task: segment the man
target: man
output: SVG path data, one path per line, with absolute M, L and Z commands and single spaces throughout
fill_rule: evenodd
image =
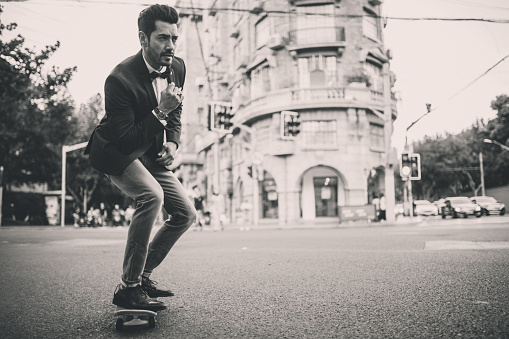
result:
M 113 304 L 126 308 L 137 309 L 160 310 L 166 308 L 165 303 L 154 298 L 174 295 L 171 291 L 157 287 L 150 277 L 153 270 L 161 263 L 177 240 L 189 228 L 196 218 L 196 211 L 185 190 L 173 173 L 166 168 L 173 162 L 179 143 L 181 130 L 182 94 L 186 70 L 184 61 L 174 55 L 178 36 L 177 24 L 179 16 L 175 9 L 166 5 L 152 5 L 141 12 L 138 19 L 139 37 L 141 51 L 125 60 L 115 67 L 105 81 L 105 116 L 93 132 L 86 150 L 91 166 L 107 175 L 116 186 L 135 201 L 135 209 L 128 233 L 124 257 L 122 280 L 114 293 Z M 151 229 L 163 205 L 170 216 L 149 244 Z

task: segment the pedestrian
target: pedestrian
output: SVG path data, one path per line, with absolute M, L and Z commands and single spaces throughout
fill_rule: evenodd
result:
M 74 227 L 83 227 L 85 223 L 83 212 L 82 212 L 80 207 L 76 205 L 73 214 L 74 223 Z
M 194 206 L 197 212 L 196 225 L 199 229 L 201 232 L 203 229 L 203 225 L 205 222 L 204 218 L 205 208 L 205 201 L 203 196 L 197 184 L 196 186 L 193 186 L 193 194 Z
M 108 212 L 104 203 L 102 201 L 99 206 L 99 210 L 98 223 L 99 226 L 103 226 L 107 225 L 108 219 Z
M 124 224 L 122 225 L 126 226 L 130 225 L 134 213 L 134 209 L 131 204 L 126 208 L 125 213 L 125 217 Z
M 372 205 L 374 206 L 375 212 L 375 219 L 376 221 L 380 221 L 380 200 L 377 195 L 376 193 L 373 193 Z
M 208 203 L 210 215 L 211 220 L 210 221 L 211 227 L 212 225 L 212 230 L 216 231 L 219 230 L 223 230 L 223 226 L 221 218 L 224 212 L 224 200 L 223 196 L 216 187 L 217 186 L 212 185 L 211 190 L 211 195 Z
M 178 147 L 181 133 L 182 93 L 186 71 L 184 61 L 174 54 L 178 36 L 178 13 L 172 6 L 155 4 L 141 11 L 138 18 L 138 34 L 141 50 L 116 66 L 107 78 L 105 84 L 105 115 L 92 134 L 86 149 L 91 166 L 103 173 L 124 193 L 135 201 L 135 208 L 127 237 L 121 281 L 114 293 L 113 304 L 126 308 L 156 310 L 166 309 L 165 303 L 154 298 L 174 295 L 172 291 L 157 284 L 150 278 L 153 271 L 159 266 L 175 243 L 196 219 L 196 211 L 184 188 L 169 167 L 173 162 Z M 170 218 L 166 220 L 150 242 L 151 230 L 163 206 Z
M 385 222 L 386 218 L 386 199 L 383 193 L 380 195 L 379 206 L 380 209 L 379 216 L 380 221 L 384 220 Z
M 95 218 L 94 214 L 95 210 L 93 206 L 91 206 L 88 211 L 86 215 L 86 223 L 87 227 L 91 227 L 95 226 Z
M 122 226 L 123 224 L 125 212 L 121 209 L 120 208 L 118 204 L 115 204 L 114 208 L 111 212 L 112 226 Z

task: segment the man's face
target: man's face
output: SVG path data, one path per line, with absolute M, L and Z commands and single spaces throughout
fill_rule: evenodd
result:
M 150 65 L 156 70 L 163 66 L 171 66 L 175 50 L 178 37 L 178 30 L 176 24 L 172 24 L 158 20 L 156 23 L 156 29 L 151 34 L 148 40 L 144 33 L 140 32 L 140 39 L 145 58 Z

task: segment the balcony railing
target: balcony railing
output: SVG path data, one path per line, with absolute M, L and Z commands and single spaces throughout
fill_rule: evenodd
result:
M 303 44 L 315 44 L 326 43 L 341 42 L 345 42 L 345 28 L 336 26 L 337 27 L 316 27 L 301 29 L 294 30 L 290 31 L 290 41 L 294 44 L 302 45 Z
M 274 91 L 248 101 L 241 105 L 235 115 L 238 121 L 244 122 L 260 115 L 276 112 L 283 110 L 302 109 L 317 107 L 367 107 L 377 109 L 382 111 L 384 108 L 384 100 L 382 92 L 373 91 L 368 88 L 338 87 L 318 87 L 314 88 L 293 88 Z M 392 104 L 394 112 L 396 109 L 396 101 L 394 98 Z

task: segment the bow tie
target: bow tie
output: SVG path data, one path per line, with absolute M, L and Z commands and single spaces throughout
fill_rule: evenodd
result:
M 171 72 L 171 70 L 168 66 L 166 70 L 166 71 L 162 73 L 160 73 L 156 71 L 151 72 L 150 75 L 150 79 L 153 80 L 159 77 L 164 79 L 168 78 Z

